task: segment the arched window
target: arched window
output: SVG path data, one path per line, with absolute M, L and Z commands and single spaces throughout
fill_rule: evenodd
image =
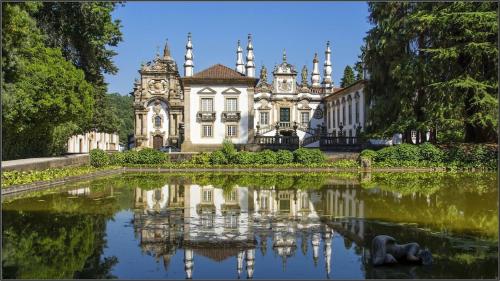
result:
M 350 126 L 352 123 L 352 101 L 350 98 L 348 101 L 348 119 Z
M 160 128 L 161 126 L 162 121 L 160 116 L 156 116 L 154 120 L 154 123 L 156 128 Z

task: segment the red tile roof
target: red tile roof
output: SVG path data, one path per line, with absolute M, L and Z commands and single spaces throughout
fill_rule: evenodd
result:
M 212 66 L 193 75 L 192 78 L 215 79 L 228 79 L 235 78 L 242 79 L 240 78 L 256 79 L 254 78 L 248 77 L 228 67 L 221 64 L 216 64 Z

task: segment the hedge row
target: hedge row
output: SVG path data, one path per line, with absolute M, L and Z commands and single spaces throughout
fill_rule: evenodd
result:
M 362 150 L 360 157 L 371 160 L 374 167 L 402 167 L 441 166 L 461 168 L 474 168 L 497 169 L 497 148 L 492 146 L 487 146 L 479 144 L 457 144 L 439 147 L 433 145 L 429 143 L 425 143 L 420 145 L 402 144 L 384 148 L 378 151 L 368 150 Z
M 162 164 L 168 162 L 169 160 L 168 154 L 150 148 L 146 148 L 139 151 L 130 150 L 123 152 L 119 152 L 111 154 L 108 154 L 102 150 L 98 149 L 94 149 L 90 151 L 90 162 L 91 166 L 96 167 L 103 167 L 109 165 L 139 164 Z
M 193 157 L 190 162 L 194 164 L 198 164 L 202 165 L 207 164 L 217 165 L 234 164 L 287 164 L 291 163 L 308 164 L 323 163 L 326 159 L 324 154 L 318 149 L 314 149 L 300 148 L 292 152 L 287 150 L 279 150 L 276 152 L 269 150 L 264 150 L 260 152 L 237 151 L 232 143 L 228 142 L 224 142 L 222 148 L 210 153 L 204 152 L 194 156 Z

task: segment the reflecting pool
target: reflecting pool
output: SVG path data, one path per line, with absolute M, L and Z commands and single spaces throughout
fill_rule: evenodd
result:
M 496 173 L 202 173 L 169 174 L 150 173 L 127 173 L 73 184 L 49 190 L 2 198 L 3 229 L 2 234 L 2 269 L 4 278 L 50 278 L 54 279 L 87 278 L 161 279 L 235 279 L 239 278 L 268 279 L 348 279 L 381 278 L 497 278 L 498 250 L 498 181 Z M 370 244 L 373 237 L 381 234 L 393 236 L 401 243 L 416 242 L 433 252 L 434 262 L 431 266 L 402 265 L 374 267 L 370 266 Z

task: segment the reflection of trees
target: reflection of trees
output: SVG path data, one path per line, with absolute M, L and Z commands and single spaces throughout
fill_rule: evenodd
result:
M 76 214 L 66 214 L 43 212 L 32 212 L 26 213 L 11 211 L 3 211 L 3 266 L 5 278 L 18 278 L 29 279 L 34 278 L 69 279 L 80 276 L 76 272 L 88 269 L 92 274 L 83 275 L 91 278 L 110 277 L 108 272 L 117 260 L 108 260 L 103 263 L 99 262 L 89 263 L 90 260 L 99 258 L 105 243 L 104 236 L 105 217 Z M 99 273 L 98 277 L 94 273 Z
M 110 270 L 117 262 L 116 257 L 105 258 L 102 262 L 100 258 L 106 245 L 105 233 L 107 220 L 117 211 L 116 197 L 112 197 L 112 188 L 98 185 L 92 187 L 92 192 L 78 197 L 69 197 L 67 192 L 43 195 L 37 198 L 44 198 L 38 200 L 28 197 L 24 197 L 3 205 L 3 235 L 2 239 L 3 251 L 2 255 L 3 261 L 4 277 L 17 278 L 50 278 L 54 279 L 87 278 L 111 278 Z

